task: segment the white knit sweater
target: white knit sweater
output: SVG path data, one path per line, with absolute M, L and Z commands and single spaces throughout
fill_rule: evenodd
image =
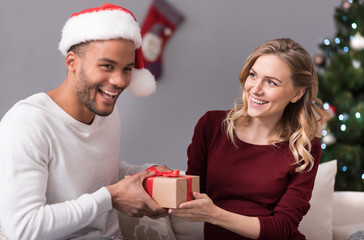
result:
M 111 197 L 105 186 L 112 184 L 125 175 L 140 171 L 148 166 L 132 166 L 120 161 L 120 144 L 121 134 L 119 114 L 116 108 L 108 117 L 96 117 L 91 125 L 84 124 L 74 119 L 64 111 L 44 93 L 39 93 L 17 103 L 3 118 L 0 123 L 0 225 L 8 239 L 29 240 L 77 238 L 78 239 L 106 236 L 116 239 L 122 239 L 116 210 L 112 209 Z

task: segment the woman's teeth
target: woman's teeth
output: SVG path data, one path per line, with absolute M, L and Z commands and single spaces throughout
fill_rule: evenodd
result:
M 251 98 L 252 102 L 258 104 L 263 104 L 268 103 L 268 101 L 264 101 L 253 98 Z

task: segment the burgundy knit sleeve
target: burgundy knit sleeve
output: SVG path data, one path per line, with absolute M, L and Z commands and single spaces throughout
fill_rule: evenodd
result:
M 207 154 L 208 150 L 207 141 L 208 137 L 207 136 L 207 115 L 209 114 L 205 113 L 199 120 L 194 129 L 194 133 L 190 144 L 187 150 L 188 162 L 187 161 L 188 166 L 186 174 L 191 175 L 196 175 L 200 176 L 200 191 L 205 194 L 206 190 L 206 182 L 207 160 Z
M 309 201 L 311 197 L 315 179 L 321 155 L 321 149 L 320 140 L 317 138 L 313 140 L 311 154 L 313 155 L 315 163 L 311 171 L 305 171 L 301 173 L 294 173 L 289 180 L 285 193 L 284 193 L 273 211 L 273 215 L 268 217 L 258 217 L 260 222 L 261 228 L 259 239 L 261 240 L 266 239 L 272 240 L 291 239 L 306 239 L 303 235 L 299 233 L 298 226 L 303 217 L 308 211 L 310 207 Z

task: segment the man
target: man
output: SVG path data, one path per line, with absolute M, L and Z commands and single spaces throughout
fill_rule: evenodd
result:
M 117 209 L 135 217 L 149 216 L 155 218 L 165 215 L 167 211 L 159 207 L 144 190 L 142 184 L 143 180 L 153 174 L 142 170 L 151 165 L 133 166 L 120 161 L 120 121 L 117 109 L 113 107 L 118 97 L 126 88 L 138 96 L 147 96 L 155 91 L 155 79 L 143 66 L 141 50 L 142 41 L 139 27 L 133 14 L 124 8 L 110 4 L 106 4 L 98 8 L 87 9 L 72 15 L 63 28 L 59 49 L 65 56 L 67 75 L 63 83 L 57 88 L 46 93 L 39 93 L 17 103 L 3 118 L 0 124 L 0 224 L 5 235 L 10 239 L 87 239 L 101 237 L 107 237 L 111 239 L 122 239 L 117 214 Z M 165 166 L 158 166 L 158 171 L 166 170 Z M 123 176 L 136 173 L 129 178 L 123 179 Z

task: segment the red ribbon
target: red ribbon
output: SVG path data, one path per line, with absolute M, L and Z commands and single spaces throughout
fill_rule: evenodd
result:
M 187 201 L 191 201 L 192 199 L 192 177 L 188 176 L 181 176 L 179 177 L 186 178 L 187 180 Z
M 173 177 L 178 177 L 180 172 L 178 169 L 169 171 L 167 172 L 161 172 L 154 166 L 152 166 L 145 170 L 149 171 L 154 172 L 156 173 L 152 176 L 156 176 Z
M 151 177 L 147 178 L 145 182 L 145 188 L 148 194 L 152 197 L 153 197 L 153 179 L 155 176 L 172 177 L 179 177 L 186 178 L 187 180 L 187 201 L 193 200 L 192 199 L 192 177 L 186 176 L 179 176 L 180 171 L 178 169 L 169 171 L 167 172 L 161 172 L 154 166 L 152 166 L 145 170 L 155 172 L 155 174 Z

